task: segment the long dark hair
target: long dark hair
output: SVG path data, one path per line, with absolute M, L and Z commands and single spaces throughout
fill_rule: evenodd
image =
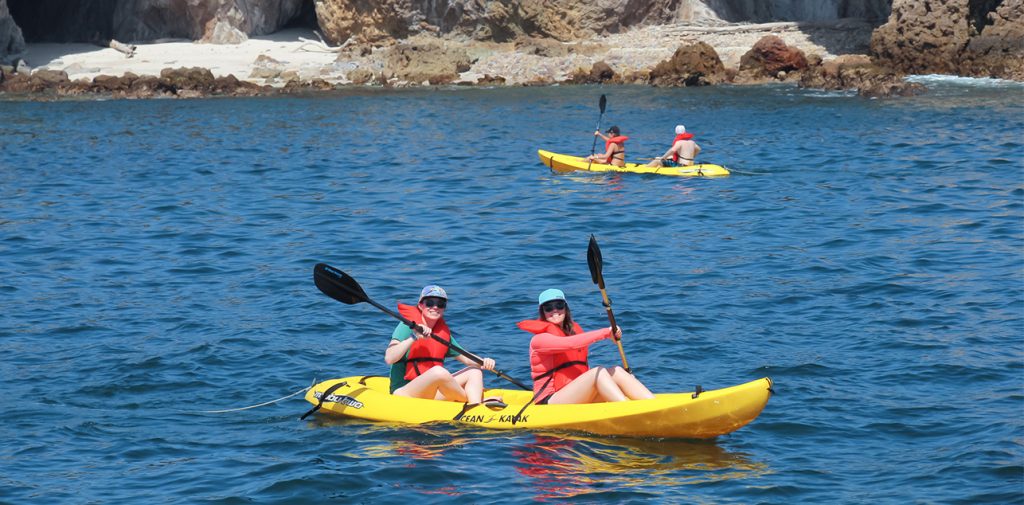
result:
M 565 317 L 561 325 L 561 328 L 566 336 L 573 335 L 575 334 L 571 311 L 567 303 L 566 305 L 565 310 Z M 543 321 L 547 321 L 544 311 L 542 306 L 538 306 L 539 316 L 539 320 Z

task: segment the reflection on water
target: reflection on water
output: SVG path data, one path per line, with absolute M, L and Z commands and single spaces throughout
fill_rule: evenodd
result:
M 610 490 L 657 494 L 656 489 L 760 477 L 772 473 L 767 464 L 753 461 L 748 454 L 727 450 L 711 441 L 663 440 L 616 438 L 565 433 L 505 432 L 443 423 L 423 425 L 376 423 L 321 415 L 315 422 L 318 427 L 342 426 L 347 436 L 360 442 L 342 456 L 363 460 L 395 460 L 402 467 L 408 469 L 454 464 L 464 456 L 466 448 L 488 446 L 488 461 L 509 458 L 516 473 L 530 479 L 533 500 L 559 500 Z M 459 495 L 458 489 L 446 487 L 416 486 L 416 493 Z
M 344 454 L 345 456 L 362 459 L 407 458 L 412 466 L 417 461 L 428 461 L 444 456 L 447 450 L 473 443 L 471 433 L 442 424 L 424 425 L 392 424 L 329 416 L 320 416 L 311 424 L 322 427 L 341 426 L 351 435 L 369 442 L 359 446 L 353 451 Z
M 542 501 L 562 499 L 595 492 L 595 486 L 606 489 L 645 488 L 705 483 L 725 480 L 757 477 L 770 473 L 766 464 L 749 461 L 746 454 L 729 452 L 710 442 L 591 438 L 573 435 L 535 435 L 533 440 L 514 451 L 519 461 L 518 472 L 534 479 L 535 498 Z

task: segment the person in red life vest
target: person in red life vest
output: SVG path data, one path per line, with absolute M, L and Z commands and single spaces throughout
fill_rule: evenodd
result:
M 624 143 L 629 137 L 620 135 L 620 129 L 616 126 L 611 126 L 607 131 L 607 136 L 598 131 L 593 134 L 605 140 L 605 154 L 593 154 L 587 157 L 587 160 L 603 164 L 610 164 L 621 167 L 625 166 L 625 148 Z
M 686 132 L 684 125 L 677 125 L 675 129 L 676 135 L 670 148 L 660 157 L 655 158 L 647 165 L 653 167 L 667 167 L 686 166 L 693 165 L 696 157 L 702 149 L 692 140 L 693 134 Z
M 650 399 L 655 397 L 639 380 L 619 366 L 612 368 L 589 366 L 587 358 L 589 346 L 597 341 L 612 338 L 611 327 L 585 332 L 572 320 L 571 313 L 563 292 L 557 289 L 547 289 L 539 295 L 539 317 L 535 320 L 520 321 L 518 327 L 534 335 L 530 343 L 531 374 L 534 381 L 534 394 L 538 404 L 567 404 Z
M 443 317 L 448 301 L 447 294 L 440 286 L 428 285 L 421 292 L 418 304 L 414 306 L 399 303 L 398 308 L 401 315 L 417 324 L 418 328 L 415 332 L 402 322 L 395 329 L 385 354 L 385 362 L 391 366 L 390 381 L 391 393 L 399 396 L 454 401 L 468 403 L 481 403 L 483 390 L 483 374 L 480 366 L 455 351 L 452 347 L 459 347 Z M 452 374 L 442 366 L 445 357 L 453 357 L 468 367 Z M 483 358 L 482 369 L 493 370 L 496 364 L 492 358 Z M 439 337 L 441 341 L 430 337 L 431 333 Z

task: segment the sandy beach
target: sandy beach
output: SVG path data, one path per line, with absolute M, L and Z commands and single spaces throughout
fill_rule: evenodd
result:
M 114 49 L 90 44 L 28 44 L 25 60 L 31 67 L 66 71 L 71 81 L 82 78 L 91 79 L 99 75 L 122 75 L 127 72 L 143 75 L 159 75 L 163 68 L 196 67 L 207 68 L 217 77 L 232 75 L 243 80 L 253 80 L 263 84 L 263 79 L 251 78 L 252 71 L 261 65 L 256 61 L 261 55 L 272 58 L 306 78 L 322 75 L 325 79 L 338 80 L 330 74 L 338 53 L 324 49 L 311 30 L 285 30 L 268 36 L 254 37 L 240 44 L 222 45 L 179 40 L 137 44 L 134 56 L 130 58 Z

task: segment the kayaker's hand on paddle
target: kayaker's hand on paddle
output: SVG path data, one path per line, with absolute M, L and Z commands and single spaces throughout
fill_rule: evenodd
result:
M 431 331 L 429 328 L 422 324 L 418 324 L 416 329 L 413 330 L 413 334 L 415 339 L 427 338 L 430 335 Z
M 612 333 L 612 328 L 610 327 L 609 326 L 609 330 L 615 340 L 620 340 L 622 335 L 622 328 L 620 327 L 616 327 L 614 333 Z
M 483 362 L 481 366 L 482 369 L 487 370 L 494 370 L 496 364 L 494 360 L 490 358 L 483 358 L 482 360 Z

